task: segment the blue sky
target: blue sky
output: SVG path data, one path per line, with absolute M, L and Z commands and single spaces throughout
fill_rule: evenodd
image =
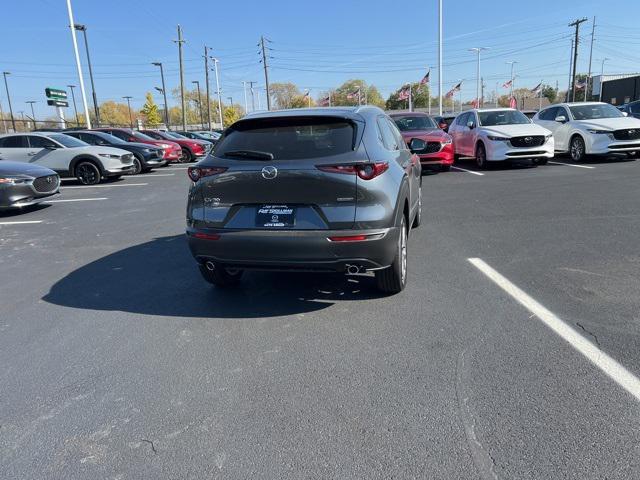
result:
M 87 24 L 99 102 L 131 95 L 133 107 L 142 106 L 145 93 L 160 85 L 158 68 L 149 64 L 153 61 L 164 61 L 168 89 L 175 88 L 179 83 L 175 25 L 182 24 L 185 40 L 185 83 L 198 80 L 204 85 L 203 48 L 205 43 L 220 60 L 222 95 L 242 104 L 242 80 L 254 80 L 263 88 L 264 79 L 256 45 L 262 33 L 270 40 L 270 81 L 292 81 L 302 89 L 309 88 L 314 97 L 352 77 L 377 85 L 385 97 L 406 81 L 419 81 L 429 65 L 437 65 L 437 0 L 415 0 L 406 4 L 379 0 L 353 1 L 292 2 L 283 0 L 220 2 L 201 0 L 73 0 L 76 22 Z M 482 72 L 488 92 L 509 78 L 508 60 L 516 61 L 517 86 L 534 86 L 541 80 L 564 89 L 568 83 L 571 30 L 566 24 L 581 16 L 590 20 L 582 25 L 579 71 L 587 71 L 592 19 L 596 15 L 596 29 L 593 70 L 599 74 L 602 58 L 607 57 L 607 73 L 640 72 L 640 33 L 637 29 L 640 2 L 628 0 L 601 0 L 564 1 L 444 0 L 444 90 L 463 78 L 463 98 L 475 98 L 475 55 L 467 50 L 472 47 L 491 47 L 483 53 Z M 44 94 L 45 86 L 78 85 L 65 0 L 10 0 L 3 7 L 3 48 L 0 54 L 0 69 L 10 71 L 9 83 L 14 110 L 29 112 L 27 100 L 36 100 L 36 117 L 51 116 Z M 3 109 L 8 110 L 4 88 L 0 92 Z M 437 70 L 432 70 L 432 81 L 437 79 Z M 88 74 L 85 66 L 85 80 L 88 86 Z

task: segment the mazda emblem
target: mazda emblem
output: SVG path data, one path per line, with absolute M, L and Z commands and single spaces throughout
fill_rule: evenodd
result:
M 636 132 L 636 130 L 628 130 L 628 135 L 631 136 L 635 134 Z
M 273 166 L 267 166 L 262 169 L 261 173 L 263 178 L 268 179 L 273 179 L 277 177 L 277 172 L 278 174 L 277 168 Z
M 53 181 L 51 177 L 47 177 L 46 182 L 49 184 L 51 184 Z
M 533 138 L 529 136 L 530 137 L 525 137 L 525 139 L 524 139 L 526 143 L 531 143 L 533 139 Z

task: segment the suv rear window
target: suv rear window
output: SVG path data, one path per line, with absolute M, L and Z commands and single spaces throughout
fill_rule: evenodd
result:
M 353 150 L 356 130 L 354 124 L 347 120 L 339 118 L 317 117 L 284 117 L 246 120 L 238 123 L 228 129 L 216 145 L 214 155 L 218 157 L 224 157 L 227 152 L 242 151 L 254 151 L 272 154 L 274 160 L 288 160 L 314 158 L 343 154 Z

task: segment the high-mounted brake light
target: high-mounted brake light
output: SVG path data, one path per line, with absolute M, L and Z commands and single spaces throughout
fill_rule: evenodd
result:
M 201 178 L 218 174 L 225 172 L 228 169 L 225 167 L 199 167 L 195 166 L 193 167 L 189 167 L 187 172 L 189 177 L 193 182 L 197 182 Z
M 317 167 L 319 170 L 331 173 L 352 174 L 357 174 L 360 179 L 367 180 L 371 180 L 385 172 L 389 167 L 388 162 L 377 162 L 375 163 L 368 163 L 352 165 L 349 164 L 345 165 L 318 165 Z

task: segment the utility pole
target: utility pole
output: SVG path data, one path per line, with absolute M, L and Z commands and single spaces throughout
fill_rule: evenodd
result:
M 34 130 L 36 127 L 37 129 L 36 124 L 34 109 L 34 103 L 38 103 L 35 101 L 26 101 L 27 104 L 30 104 L 32 115 L 32 119 L 34 123 Z
M 443 4 L 442 0 L 439 0 L 438 5 L 438 17 L 439 21 L 438 32 L 438 86 L 439 108 L 439 115 L 442 115 L 443 111 L 443 77 L 442 73 L 443 61 L 443 31 L 442 33 L 443 27 L 442 14 Z
M 11 100 L 9 90 L 8 88 L 7 75 L 10 75 L 10 72 L 5 71 L 3 73 L 5 86 L 8 103 L 9 107 L 10 115 L 13 131 L 16 132 L 16 126 L 12 108 Z
M 596 23 L 596 18 L 594 15 L 593 19 L 590 50 L 589 59 L 589 66 L 587 79 L 585 87 L 585 93 L 584 100 L 587 101 L 587 94 L 590 84 L 592 89 L 593 87 L 591 79 L 592 61 L 593 48 Z
M 602 100 L 602 96 L 604 81 L 603 82 L 604 76 L 604 62 L 610 59 L 606 57 L 602 59 L 602 66 L 600 80 L 600 86 L 599 99 L 600 103 Z
M 481 83 L 482 83 L 480 75 L 480 59 L 481 51 L 486 50 L 486 47 L 475 47 L 468 50 L 477 53 L 476 85 L 476 100 L 479 106 L 480 103 Z
M 182 36 L 182 30 L 180 25 L 177 26 L 178 35 L 178 39 L 173 42 L 178 44 L 179 58 L 180 83 L 181 101 L 182 126 L 184 131 L 188 130 L 187 129 L 186 124 L 186 115 L 184 95 L 184 80 L 183 57 L 183 44 L 185 41 Z
M 581 24 L 587 21 L 587 18 L 583 18 L 574 21 L 567 26 L 575 27 L 574 53 L 573 58 L 572 88 L 571 102 L 575 102 L 576 80 L 576 74 L 578 54 L 579 40 L 579 28 Z
M 130 126 L 133 130 L 133 124 L 131 108 L 130 103 L 131 96 L 123 96 L 122 98 L 127 100 L 128 107 L 129 113 L 130 122 Z
M 258 82 L 253 81 L 249 81 L 249 88 L 251 95 L 251 106 L 252 112 L 255 111 L 255 101 L 253 85 Z
M 84 37 L 86 55 L 89 72 L 92 91 L 92 96 L 94 107 L 94 111 L 96 118 L 96 122 L 99 127 L 100 123 L 99 110 L 97 99 L 91 63 L 90 58 L 87 35 L 87 29 L 86 25 L 80 24 L 75 24 L 74 29 L 82 32 Z
M 571 97 L 572 67 L 573 67 L 572 63 L 573 59 L 574 44 L 574 40 L 572 38 L 571 41 L 570 61 L 569 76 L 569 81 L 565 99 L 566 102 L 569 102 Z
M 8 129 L 5 121 L 4 120 L 4 111 L 3 113 L 1 102 L 0 103 L 0 121 L 2 124 L 4 128 L 4 132 L 5 134 L 8 133 Z
M 208 56 L 208 50 L 207 46 L 204 46 L 205 73 L 206 88 L 207 110 L 207 115 L 208 129 L 211 130 L 211 121 L 210 100 L 210 90 L 209 79 Z
M 270 110 L 271 103 L 270 102 L 270 93 L 268 73 L 268 69 L 267 58 L 265 50 L 265 40 L 264 36 L 261 36 L 261 39 L 262 61 L 264 69 L 265 82 L 265 86 L 267 101 L 267 110 Z
M 76 122 L 76 126 L 79 127 L 79 121 L 78 114 L 75 97 L 74 88 L 77 86 L 73 85 L 68 85 L 66 86 L 70 88 L 72 97 L 72 101 L 74 109 L 75 116 Z
M 192 81 L 192 84 L 196 84 L 197 88 L 199 113 L 201 124 L 202 129 L 204 125 L 203 113 L 202 108 L 201 98 L 200 87 L 199 81 L 195 80 L 197 81 Z
M 163 69 L 163 64 L 160 62 L 152 62 L 152 65 L 159 66 L 161 75 L 162 85 L 162 91 L 164 99 L 164 104 L 165 102 L 164 108 L 165 126 L 170 130 L 168 110 L 168 107 L 166 91 L 164 74 Z
M 223 107 L 221 97 L 221 92 L 219 74 L 218 67 L 219 59 L 211 57 L 214 62 L 214 66 L 216 82 L 216 86 L 218 102 L 218 110 L 219 116 L 220 128 L 224 128 L 223 121 Z
M 67 6 L 70 25 L 69 25 L 72 37 L 72 41 L 75 55 L 79 84 L 83 101 L 84 112 L 87 129 L 91 129 L 91 123 L 89 113 L 88 104 L 86 99 L 86 95 L 81 65 L 77 42 L 75 26 L 71 4 L 71 0 L 67 0 Z

